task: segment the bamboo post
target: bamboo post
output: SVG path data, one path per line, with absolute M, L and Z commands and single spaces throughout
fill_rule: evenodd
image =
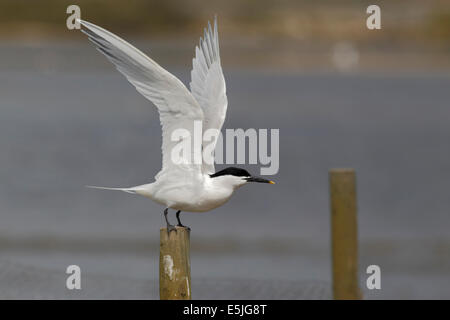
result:
M 191 300 L 191 286 L 190 263 L 190 233 L 189 229 L 181 227 L 176 227 L 176 232 L 172 231 L 168 234 L 166 228 L 160 228 L 160 259 L 159 272 L 160 300 Z
M 356 184 L 355 171 L 352 169 L 331 169 L 329 173 L 331 212 L 332 252 L 332 259 L 333 295 L 334 299 L 346 300 L 353 299 L 361 299 L 358 283 L 358 254 L 357 231 L 357 214 L 356 191 Z

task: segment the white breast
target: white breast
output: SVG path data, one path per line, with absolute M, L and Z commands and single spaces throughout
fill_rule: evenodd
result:
M 175 184 L 173 180 L 167 181 L 164 179 L 160 179 L 153 184 L 152 188 L 152 192 L 142 193 L 141 194 L 167 207 L 177 210 L 188 212 L 205 212 L 216 208 L 227 202 L 231 197 L 235 188 L 231 185 L 218 178 L 211 178 L 205 175 L 201 181 L 197 180 L 195 182 L 187 180 L 179 180 Z

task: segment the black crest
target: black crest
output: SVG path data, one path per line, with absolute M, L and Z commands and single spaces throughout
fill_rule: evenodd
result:
M 229 167 L 229 168 L 224 169 L 215 173 L 209 176 L 212 178 L 225 175 L 230 175 L 242 177 L 249 177 L 251 176 L 248 171 L 245 170 L 240 168 L 233 167 Z

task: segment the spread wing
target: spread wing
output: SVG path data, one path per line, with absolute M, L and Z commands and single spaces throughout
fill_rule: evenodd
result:
M 86 28 L 82 30 L 96 46 L 99 51 L 104 54 L 138 91 L 155 105 L 159 112 L 163 135 L 162 150 L 163 157 L 161 173 L 168 169 L 180 169 L 192 173 L 201 173 L 201 162 L 197 166 L 193 161 L 189 162 L 175 163 L 171 156 L 172 150 L 179 141 L 170 138 L 175 129 L 187 129 L 193 138 L 194 121 L 203 121 L 203 112 L 198 102 L 180 80 L 160 66 L 153 60 L 133 46 L 117 36 L 102 28 L 91 23 L 80 20 L 81 25 Z M 191 159 L 193 159 L 194 148 L 191 148 Z
M 218 35 L 217 18 L 214 19 L 214 29 L 210 28 L 212 24 L 208 23 L 208 27 L 204 29 L 204 37 L 200 39 L 200 43 L 195 49 L 195 56 L 193 60 L 193 68 L 191 72 L 191 79 L 190 86 L 192 94 L 200 105 L 204 114 L 203 131 L 204 135 L 208 129 L 214 129 L 217 135 L 220 132 L 226 116 L 227 106 L 226 85 L 221 66 Z M 203 173 L 215 173 L 213 157 L 207 158 L 206 153 L 203 163 Z M 217 141 L 217 136 L 209 141 L 205 135 L 206 140 L 203 141 L 203 149 L 207 148 L 213 152 Z

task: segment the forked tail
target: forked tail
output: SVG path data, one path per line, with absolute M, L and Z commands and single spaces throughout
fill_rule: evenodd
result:
M 88 188 L 99 189 L 110 190 L 121 191 L 133 194 L 136 194 L 136 189 L 134 188 L 112 188 L 108 187 L 90 186 L 85 186 Z

